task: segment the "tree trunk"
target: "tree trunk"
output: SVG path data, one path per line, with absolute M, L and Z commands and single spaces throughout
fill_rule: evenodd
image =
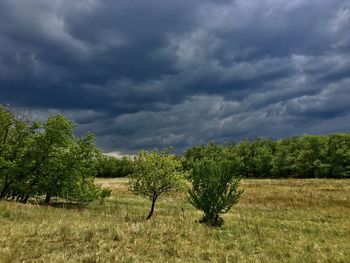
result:
M 156 198 L 153 198 L 152 201 L 151 209 L 147 217 L 147 220 L 150 219 L 153 214 L 155 206 Z
M 7 183 L 6 186 L 5 184 L 0 194 L 0 199 L 4 199 L 5 196 L 8 188 L 8 187 Z
M 7 195 L 6 194 L 9 187 L 8 178 L 6 175 L 4 185 L 2 190 L 0 194 L 0 199 L 5 199 L 3 198 Z
M 51 194 L 47 193 L 45 199 L 44 203 L 46 204 L 44 205 L 49 205 L 51 197 Z
M 25 195 L 24 196 L 22 200 L 22 203 L 26 204 L 29 198 L 29 195 L 27 194 Z

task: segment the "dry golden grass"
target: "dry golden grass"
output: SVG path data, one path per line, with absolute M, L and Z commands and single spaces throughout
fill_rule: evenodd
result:
M 222 228 L 209 228 L 195 222 L 201 215 L 186 202 L 185 194 L 173 194 L 159 201 L 153 220 L 145 221 L 149 205 L 147 201 L 128 192 L 125 179 L 99 179 L 97 183 L 113 188 L 113 196 L 102 204 L 94 203 L 83 209 L 68 209 L 21 204 L 10 202 L 0 202 L 0 262 L 350 262 L 350 180 L 244 180 L 242 184 L 245 191 L 238 205 L 229 213 L 224 216 L 226 223 Z

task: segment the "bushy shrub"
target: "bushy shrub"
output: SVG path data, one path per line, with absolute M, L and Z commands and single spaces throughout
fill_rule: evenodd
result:
M 223 220 L 220 215 L 229 211 L 233 205 L 237 203 L 244 190 L 239 189 L 240 175 L 240 165 L 239 160 L 218 160 L 205 158 L 195 162 L 189 177 L 193 187 L 189 191 L 189 201 L 194 207 L 204 212 L 204 214 L 200 222 L 213 226 L 219 226 L 223 224 Z

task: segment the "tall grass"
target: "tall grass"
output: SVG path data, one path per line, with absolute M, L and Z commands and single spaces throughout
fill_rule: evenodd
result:
M 111 179 L 102 179 L 97 182 L 113 187 L 113 196 L 102 204 L 96 202 L 84 208 L 74 208 L 46 207 L 35 205 L 24 205 L 12 202 L 0 202 L 0 262 L 350 262 L 350 180 L 243 180 L 244 193 L 238 205 L 233 208 L 231 212 L 225 215 L 225 225 L 220 228 L 210 228 L 194 222 L 202 216 L 188 204 L 184 194 L 169 195 L 158 203 L 153 219 L 145 221 L 149 206 L 148 201 L 128 193 L 125 180 Z

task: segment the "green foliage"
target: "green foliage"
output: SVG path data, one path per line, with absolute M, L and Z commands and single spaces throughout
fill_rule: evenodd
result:
M 328 178 L 350 178 L 350 134 L 332 134 L 327 136 L 314 136 L 308 135 L 285 138 L 275 141 L 263 138 L 258 138 L 250 141 L 246 140 L 236 143 L 228 144 L 226 147 L 212 144 L 206 145 L 200 145 L 189 149 L 185 154 L 184 168 L 190 170 L 194 161 L 206 158 L 223 158 L 228 160 L 233 159 L 238 159 L 240 163 L 241 175 L 246 178 Z
M 199 210 L 203 211 L 204 215 L 200 222 L 213 226 L 219 226 L 224 222 L 220 215 L 226 213 L 231 209 L 233 205 L 237 203 L 243 191 L 238 189 L 240 179 L 240 164 L 238 160 L 223 160 L 204 158 L 195 162 L 190 176 L 190 180 L 192 184 L 192 188 L 189 191 L 189 200 L 192 205 Z
M 110 197 L 112 193 L 112 190 L 108 188 L 100 188 L 100 192 L 99 195 L 101 202 L 102 203 L 103 203 L 105 199 Z
M 32 148 L 34 136 L 40 126 L 38 123 L 29 121 L 25 116 L 18 116 L 18 117 L 7 108 L 0 105 L 0 198 L 5 198 L 10 189 L 16 187 L 20 187 L 17 179 L 23 171 L 23 165 L 26 161 L 26 157 Z
M 94 180 L 96 161 L 101 154 L 95 145 L 93 135 L 89 134 L 82 138 L 76 138 L 73 134 L 75 124 L 70 121 L 60 114 L 50 116 L 45 123 L 41 123 L 33 122 L 27 119 L 22 119 L 4 107 L 0 107 L 0 136 L 1 140 L 0 149 L 0 198 L 21 201 L 25 203 L 32 197 L 38 198 L 45 197 L 45 203 L 51 203 L 53 196 L 60 200 L 82 203 L 88 203 L 99 197 L 102 190 L 94 184 Z
M 133 169 L 133 162 L 130 158 L 124 157 L 122 159 L 118 159 L 114 157 L 102 155 L 99 159 L 96 166 L 96 177 L 114 178 L 121 177 L 126 177 L 132 173 Z
M 271 162 L 273 157 L 273 153 L 275 150 L 275 146 L 273 141 L 269 139 L 259 138 L 251 141 L 245 140 L 233 146 L 231 144 L 228 148 L 229 153 L 233 156 L 239 156 L 241 161 L 242 169 L 242 175 L 245 177 L 271 177 Z
M 161 195 L 174 191 L 182 190 L 185 184 L 185 173 L 182 168 L 181 160 L 173 154 L 171 154 L 167 151 L 160 151 L 155 150 L 148 152 L 141 150 L 138 154 L 134 162 L 134 170 L 130 177 L 128 185 L 130 190 L 135 194 L 145 197 L 151 200 L 152 203 L 150 212 L 147 218 L 148 219 L 152 216 L 154 209 L 155 203 Z

